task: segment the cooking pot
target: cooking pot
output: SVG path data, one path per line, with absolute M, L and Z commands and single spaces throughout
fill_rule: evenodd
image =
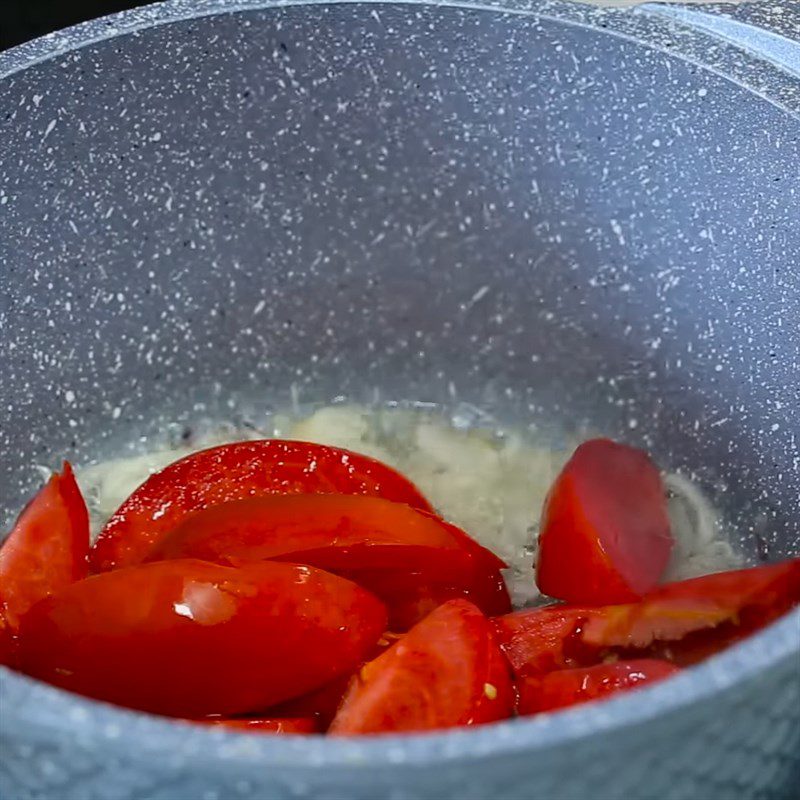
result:
M 763 4 L 612 9 L 534 0 L 470 3 L 273 3 L 256 0 L 180 0 L 104 18 L 0 54 L 0 327 L 0 446 L 0 517 L 8 523 L 41 478 L 37 466 L 56 466 L 64 455 L 78 464 L 140 450 L 169 426 L 219 418 L 239 423 L 299 401 L 403 399 L 475 405 L 507 423 L 561 427 L 584 425 L 649 448 L 662 463 L 694 477 L 721 508 L 736 545 L 754 563 L 800 553 L 800 272 L 800 48 L 800 6 Z M 744 643 L 665 683 L 587 707 L 469 730 L 348 740 L 242 735 L 159 719 L 88 701 L 0 668 L 0 795 L 6 798 L 182 798 L 521 798 L 786 798 L 800 776 L 800 609 Z

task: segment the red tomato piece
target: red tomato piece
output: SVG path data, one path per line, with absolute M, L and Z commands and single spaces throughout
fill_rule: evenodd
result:
M 650 657 L 668 660 L 680 666 L 692 665 L 739 641 L 779 617 L 800 602 L 800 558 L 778 564 L 715 574 L 661 586 L 637 603 L 594 607 L 556 605 L 520 611 L 493 620 L 498 640 L 517 675 L 537 674 L 570 667 L 588 667 L 599 663 L 608 656 L 635 659 Z
M 152 549 L 147 560 L 190 557 L 232 565 L 265 559 L 304 563 L 338 573 L 368 588 L 388 605 L 391 630 L 407 630 L 444 601 L 457 597 L 468 597 L 489 616 L 510 612 L 508 591 L 499 570 L 506 564 L 452 525 L 428 513 L 376 497 L 302 494 L 252 498 L 219 505 L 187 516 L 176 529 L 166 534 Z
M 611 648 L 606 651 L 620 652 L 625 658 L 647 657 L 666 660 L 680 667 L 692 666 L 712 656 L 745 639 L 759 629 L 762 625 L 746 624 L 742 621 L 736 622 L 731 621 L 720 625 L 712 629 L 702 629 L 686 635 L 679 640 L 667 641 L 655 641 L 647 648 Z
M 119 704 L 170 716 L 198 718 L 212 714 L 228 716 L 270 706 L 314 690 L 341 675 L 352 673 L 369 655 L 385 629 L 386 615 L 383 605 L 367 591 L 346 580 L 314 568 L 273 562 L 255 563 L 236 569 L 194 560 L 174 560 L 131 567 L 87 578 L 38 603 L 24 618 L 20 633 L 22 669 L 33 676 L 77 693 Z
M 371 458 L 333 447 L 286 440 L 263 440 L 233 443 L 191 454 L 151 476 L 124 502 L 107 523 L 90 554 L 90 566 L 95 573 L 140 563 L 163 534 L 179 525 L 187 514 L 227 502 L 260 495 L 309 493 L 377 496 L 427 511 L 431 510 L 430 505 L 411 482 L 389 467 Z
M 505 663 L 496 643 L 488 619 L 471 603 L 464 600 L 452 600 L 435 610 L 383 654 L 365 666 L 353 680 L 331 725 L 330 732 L 337 735 L 419 731 L 482 723 L 504 718 L 511 714 L 513 692 Z
M 17 631 L 21 616 L 37 602 L 87 575 L 87 555 L 89 547 L 89 525 L 87 508 L 68 462 L 64 462 L 62 473 L 56 473 L 28 504 L 18 518 L 10 534 L 0 549 L 0 638 L 10 639 Z
M 536 576 L 537 584 L 544 594 L 575 604 L 603 604 L 628 602 L 639 598 L 657 584 L 667 564 L 672 544 L 665 495 L 658 469 L 644 452 L 606 439 L 594 439 L 579 446 L 551 488 L 543 509 Z
M 498 644 L 493 631 L 490 626 L 490 634 L 486 639 L 488 670 L 488 679 L 485 683 L 470 724 L 480 724 L 494 722 L 512 716 L 515 707 L 517 695 L 513 684 L 508 662 Z
M 395 567 L 419 568 L 424 565 L 424 555 L 433 549 L 462 551 L 470 554 L 478 567 L 496 571 L 505 567 L 505 563 L 458 528 L 429 513 L 378 497 L 316 494 L 293 494 L 256 497 L 218 505 L 187 516 L 176 528 L 163 536 L 149 553 L 147 560 L 188 557 L 233 564 L 254 560 L 277 559 L 313 564 L 325 569 L 344 569 Z
M 460 575 L 457 569 L 462 569 L 449 551 L 441 551 L 450 557 L 450 562 L 438 572 L 431 570 L 411 572 L 404 569 L 384 569 L 350 570 L 338 573 L 357 583 L 375 594 L 385 603 L 389 616 L 389 630 L 397 632 L 407 631 L 441 605 L 452 599 L 463 598 L 470 600 L 487 616 L 506 614 L 511 611 L 511 603 L 507 587 L 499 571 L 477 572 L 466 564 Z
M 311 734 L 320 732 L 319 723 L 313 717 L 265 718 L 250 717 L 252 718 L 210 718 L 191 721 L 203 724 L 217 726 L 241 732 L 259 734 Z
M 526 715 L 550 711 L 602 698 L 615 693 L 642 686 L 675 674 L 680 670 L 669 662 L 652 659 L 639 659 L 630 661 L 596 665 L 591 667 L 567 669 L 540 675 L 528 675 L 517 682 L 518 700 L 517 710 L 519 714 Z
M 268 714 L 289 717 L 310 718 L 315 720 L 320 731 L 327 730 L 339 707 L 353 674 L 346 674 L 309 693 L 287 701 L 269 709 Z
M 553 605 L 518 611 L 492 620 L 497 639 L 515 674 L 519 675 L 544 673 L 569 667 L 586 666 L 598 663 L 601 659 L 599 648 L 586 646 L 581 640 L 581 627 L 589 616 L 601 610 L 575 606 Z
M 344 675 L 325 685 L 309 693 L 282 703 L 267 710 L 265 714 L 271 716 L 312 718 L 316 720 L 321 731 L 327 730 L 339 707 L 352 678 L 358 671 L 352 674 Z M 359 669 L 385 651 L 390 646 L 401 637 L 396 634 L 386 632 L 378 641 L 365 662 L 359 665 Z
M 12 634 L 10 629 L 0 624 L 0 665 L 4 665 L 15 669 L 18 668 L 18 645 L 16 637 Z
M 656 641 L 673 641 L 682 639 L 691 633 L 729 623 L 740 625 L 749 632 L 770 622 L 800 602 L 800 557 L 782 563 L 714 574 L 664 585 L 650 593 L 640 602 L 607 608 L 587 620 L 582 636 L 585 642 L 595 645 L 644 648 Z

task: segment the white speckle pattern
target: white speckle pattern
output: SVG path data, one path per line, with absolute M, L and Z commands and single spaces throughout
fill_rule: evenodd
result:
M 387 396 L 451 401 L 450 390 L 514 423 L 556 420 L 635 436 L 661 460 L 695 476 L 747 539 L 759 513 L 769 520 L 762 551 L 797 533 L 783 509 L 800 481 L 791 467 L 792 432 L 774 431 L 790 403 L 797 358 L 784 359 L 795 301 L 786 294 L 799 246 L 789 233 L 798 208 L 796 122 L 774 106 L 760 105 L 758 121 L 727 115 L 743 90 L 682 63 L 542 16 L 503 17 L 487 37 L 487 14 L 416 6 L 359 17 L 365 40 L 358 54 L 340 49 L 356 8 L 331 6 L 209 17 L 199 37 L 188 20 L 136 39 L 137 56 L 104 70 L 122 40 L 112 39 L 6 79 L 0 89 L 10 101 L 9 152 L 30 153 L 29 136 L 48 130 L 46 158 L 20 156 L 4 182 L 0 237 L 4 264 L 27 279 L 4 284 L 0 314 L 4 332 L 0 352 L 8 368 L 2 388 L 14 422 L 0 429 L 3 450 L 53 465 L 65 454 L 78 462 L 145 450 L 166 422 L 195 424 L 199 417 L 244 418 L 295 397 L 310 401 L 343 393 L 359 401 L 377 384 Z M 32 487 L 36 476 L 6 458 L 0 468 L 0 517 L 7 522 Z M 185 69 L 165 76 L 157 58 L 178 37 Z M 303 47 L 305 31 L 316 24 L 331 55 L 326 64 Z M 569 9 L 569 15 L 597 14 L 625 30 L 642 22 L 636 15 Z M 689 163 L 709 163 L 703 180 L 687 195 L 681 179 Z M 63 95 L 46 82 L 48 68 L 71 75 L 71 91 Z M 549 80 L 537 80 L 542 64 L 515 56 L 533 37 Z M 429 57 L 446 38 L 451 55 L 433 74 Z M 658 33 L 688 47 L 688 33 L 648 22 Z M 649 92 L 656 92 L 664 104 L 639 113 Z M 214 43 L 235 39 L 236 60 Z M 225 99 L 221 104 L 203 102 L 209 88 Z M 767 275 L 753 283 L 748 277 L 755 264 Z M 612 59 L 627 78 L 599 66 Z M 691 99 L 713 86 L 700 109 Z M 754 325 L 753 304 L 765 308 Z

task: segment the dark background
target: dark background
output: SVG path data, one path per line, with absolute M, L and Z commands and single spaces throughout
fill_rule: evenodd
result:
M 0 50 L 4 49 L 49 32 L 83 21 L 124 9 L 144 5 L 149 0 L 0 0 Z

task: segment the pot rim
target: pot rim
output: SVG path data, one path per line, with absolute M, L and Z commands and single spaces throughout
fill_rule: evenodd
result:
M 579 0 L 163 0 L 151 4 L 105 16 L 69 27 L 23 43 L 0 53 L 0 80 L 43 62 L 106 40 L 173 23 L 230 13 L 315 5 L 399 5 L 424 6 L 532 17 L 544 20 L 600 30 L 605 34 L 628 39 L 707 69 L 740 85 L 795 117 L 800 118 L 800 44 L 794 32 L 800 28 L 800 5 L 790 6 L 777 2 L 744 3 L 736 9 L 736 18 L 711 6 L 693 5 L 707 0 L 685 0 L 690 4 L 658 0 L 636 4 L 636 0 L 628 0 L 635 8 L 589 6 Z

